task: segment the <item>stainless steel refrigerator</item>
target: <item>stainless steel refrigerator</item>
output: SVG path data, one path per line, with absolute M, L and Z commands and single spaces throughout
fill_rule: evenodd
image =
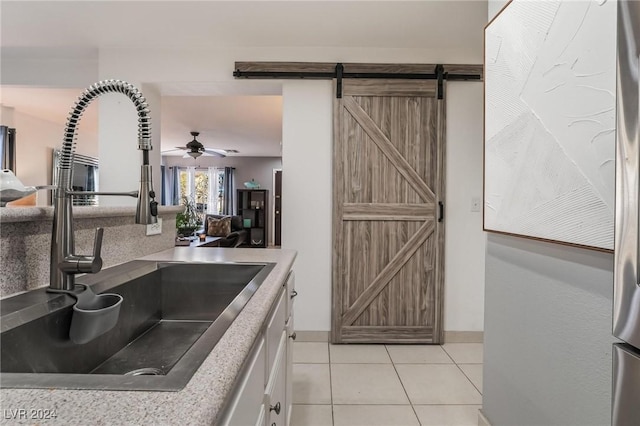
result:
M 613 334 L 624 342 L 613 345 L 613 385 L 612 422 L 613 426 L 640 425 L 640 419 L 640 204 L 640 87 L 639 83 L 640 71 L 640 1 L 634 0 L 618 1 L 617 46 L 617 126 L 616 185 L 615 274 L 613 324 Z

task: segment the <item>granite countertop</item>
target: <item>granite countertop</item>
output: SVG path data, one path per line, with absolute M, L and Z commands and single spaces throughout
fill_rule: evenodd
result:
M 4 207 L 0 208 L 0 222 L 4 223 L 13 222 L 23 222 L 39 220 L 52 220 L 54 209 L 52 206 L 43 206 L 41 207 Z M 136 206 L 109 207 L 97 206 L 73 206 L 73 218 L 122 217 L 120 216 L 135 217 Z M 184 210 L 184 206 L 158 206 L 158 215 L 175 214 Z
M 116 391 L 37 389 L 0 389 L 3 413 L 19 409 L 32 410 L 55 410 L 56 418 L 49 420 L 8 420 L 6 415 L 2 415 L 2 422 L 30 424 L 120 424 L 135 425 L 214 424 L 226 397 L 230 391 L 246 357 L 296 257 L 296 251 L 279 249 L 205 248 L 177 247 L 140 258 L 141 260 L 162 261 L 231 262 L 273 262 L 277 264 L 196 372 L 185 388 L 178 392 L 156 391 Z M 38 349 L 34 342 L 34 350 Z

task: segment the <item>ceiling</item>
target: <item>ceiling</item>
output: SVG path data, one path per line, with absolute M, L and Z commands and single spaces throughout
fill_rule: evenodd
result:
M 487 18 L 487 0 L 460 1 L 456 0 L 440 1 L 243 1 L 182 1 L 128 1 L 122 0 L 100 1 L 18 1 L 2 0 L 0 20 L 0 47 L 134 48 L 159 46 L 191 49 L 221 47 L 279 47 L 468 48 L 482 50 L 482 32 Z M 163 82 L 158 85 L 162 96 L 162 150 L 166 151 L 191 140 L 190 131 L 201 131 L 199 139 L 206 147 L 238 149 L 240 156 L 281 156 L 282 110 L 281 87 L 277 82 L 259 81 L 244 81 L 224 83 L 204 82 L 200 84 L 176 82 Z M 64 122 L 69 108 L 83 87 L 71 92 L 51 91 L 46 93 L 46 102 L 32 92 L 25 96 L 7 91 L 3 85 L 2 101 L 3 105 L 25 108 L 33 107 L 33 112 Z M 232 85 L 241 83 L 246 96 L 232 96 L 239 91 Z

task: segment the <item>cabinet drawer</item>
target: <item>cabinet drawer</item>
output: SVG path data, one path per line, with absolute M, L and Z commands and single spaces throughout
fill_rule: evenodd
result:
M 275 309 L 268 323 L 266 332 L 267 350 L 266 366 L 267 366 L 265 378 L 268 380 L 276 355 L 281 335 L 285 327 L 286 320 L 285 315 L 286 308 L 284 287 L 281 292 Z
M 257 424 L 259 420 L 261 412 L 264 419 L 264 408 L 263 404 L 264 396 L 264 382 L 266 351 L 266 346 L 263 337 L 260 337 L 258 342 L 249 358 L 245 367 L 241 373 L 239 382 L 234 390 L 226 412 L 219 424 L 233 426 L 244 426 Z

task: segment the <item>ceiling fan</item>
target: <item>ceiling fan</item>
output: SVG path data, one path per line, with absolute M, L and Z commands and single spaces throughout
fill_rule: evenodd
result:
M 176 149 L 183 150 L 187 151 L 183 158 L 193 157 L 194 159 L 202 155 L 205 156 L 215 156 L 223 158 L 226 157 L 227 150 L 219 149 L 207 148 L 195 138 L 201 133 L 195 131 L 189 132 L 193 136 L 193 140 L 188 142 L 184 147 L 176 147 Z M 167 152 L 174 151 L 176 150 L 164 151 Z

